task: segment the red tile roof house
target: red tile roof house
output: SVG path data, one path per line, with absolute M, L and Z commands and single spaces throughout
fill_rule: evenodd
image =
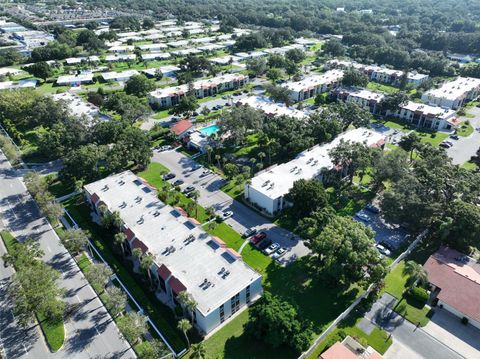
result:
M 480 265 L 464 254 L 448 247 L 442 247 L 427 260 L 424 267 L 428 274 L 429 282 L 432 287 L 433 294 L 438 300 L 437 305 L 447 310 L 460 318 L 467 318 L 470 324 L 480 329 Z
M 192 129 L 193 125 L 190 121 L 186 120 L 181 120 L 169 128 L 173 133 L 177 139 L 182 139 L 187 135 L 188 135 L 189 130 Z
M 368 346 L 367 348 L 364 347 L 353 338 L 348 336 L 341 342 L 337 342 L 319 356 L 319 359 L 382 359 L 383 357 L 376 351 L 372 347 Z

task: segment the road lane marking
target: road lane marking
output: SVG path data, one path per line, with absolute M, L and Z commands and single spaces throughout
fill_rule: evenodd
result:
M 79 303 L 81 303 L 81 301 L 79 297 L 77 296 L 79 295 L 74 296 L 76 297 Z

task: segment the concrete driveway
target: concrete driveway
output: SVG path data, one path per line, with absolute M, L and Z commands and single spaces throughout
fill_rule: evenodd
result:
M 451 157 L 454 164 L 462 164 L 469 160 L 476 152 L 480 146 L 480 131 L 475 130 L 470 136 L 466 137 L 460 137 L 459 140 L 454 140 L 450 139 L 454 145 L 450 148 L 446 150 L 447 154 Z M 467 108 L 467 112 L 476 117 L 472 118 L 462 117 L 460 118 L 464 121 L 468 120 L 473 127 L 475 129 L 480 127 L 480 108 L 476 107 Z
M 206 176 L 202 177 L 202 168 L 192 172 L 192 168 L 197 162 L 179 152 L 173 150 L 159 153 L 154 152 L 152 160 L 166 166 L 172 172 L 176 174 L 175 180 L 180 179 L 184 181 L 182 189 L 192 184 L 200 193 L 199 204 L 205 207 L 212 206 L 218 214 L 228 210 L 233 212 L 233 216 L 224 221 L 240 234 L 244 233 L 246 229 L 251 228 L 266 232 L 268 237 L 273 241 L 278 243 L 283 247 L 287 248 L 288 252 L 278 261 L 282 264 L 287 264 L 299 257 L 305 256 L 309 253 L 309 249 L 304 245 L 302 241 L 296 238 L 292 240 L 292 233 L 276 225 L 266 218 L 256 212 L 242 203 L 233 199 L 219 189 L 224 185 L 225 181 L 219 176 L 215 174 L 210 174 Z
M 435 314 L 431 320 L 423 329 L 429 334 L 448 346 L 453 348 L 462 355 L 467 358 L 480 358 L 480 330 L 470 325 L 463 325 L 459 318 L 442 308 L 436 307 L 435 310 Z
M 374 303 L 370 311 L 365 314 L 365 318 L 391 334 L 394 342 L 398 342 L 402 345 L 396 349 L 399 353 L 414 352 L 417 357 L 425 358 L 446 359 L 459 359 L 464 357 L 457 352 L 457 347 L 452 347 L 431 335 L 421 327 L 417 327 L 413 324 L 392 310 L 396 303 L 396 299 L 386 292 L 381 298 Z M 409 358 L 401 355 L 399 356 L 389 356 L 389 358 Z

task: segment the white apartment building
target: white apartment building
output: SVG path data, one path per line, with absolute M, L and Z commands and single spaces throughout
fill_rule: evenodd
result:
M 395 85 L 399 84 L 404 72 L 399 70 L 389 69 L 383 66 L 361 64 L 353 61 L 334 59 L 327 62 L 326 66 L 331 69 L 336 68 L 344 69 L 352 67 L 366 74 L 372 82 L 373 81 Z M 416 87 L 420 85 L 429 79 L 429 76 L 425 74 L 421 74 L 414 71 L 407 73 L 407 84 L 410 84 Z
M 63 75 L 58 77 L 56 83 L 61 86 L 69 85 L 72 86 L 78 86 L 82 84 L 83 83 L 89 83 L 93 82 L 93 73 L 88 72 L 90 73 L 86 73 L 74 75 Z
M 165 60 L 171 58 L 171 54 L 167 52 L 152 52 L 148 53 L 141 54 L 142 61 L 159 60 Z
M 105 61 L 109 62 L 124 61 L 132 61 L 136 60 L 136 55 L 134 54 L 109 54 L 105 56 Z
M 330 96 L 338 101 L 343 101 L 347 103 L 354 103 L 364 108 L 369 110 L 373 114 L 379 113 L 379 103 L 385 98 L 384 94 L 371 91 L 361 88 L 337 88 L 332 90 Z
M 359 128 L 344 133 L 331 142 L 326 144 L 316 146 L 301 153 L 294 159 L 290 162 L 268 168 L 258 173 L 251 180 L 250 184 L 246 184 L 244 193 L 246 200 L 266 213 L 273 215 L 290 205 L 284 198 L 293 186 L 294 182 L 303 179 L 307 180 L 314 179 L 322 180 L 322 175 L 324 170 L 332 169 L 334 166 L 328 153 L 342 141 L 364 143 L 368 146 L 382 147 L 385 143 L 385 138 L 383 135 L 364 128 Z
M 161 72 L 163 76 L 170 77 L 175 77 L 178 70 L 179 72 L 180 68 L 176 66 L 172 65 L 167 65 L 156 68 L 152 68 L 143 70 L 141 71 L 150 77 L 155 77 L 157 69 Z
M 129 80 L 131 76 L 139 75 L 139 72 L 136 70 L 126 70 L 122 72 L 106 72 L 101 74 L 102 78 L 106 81 L 111 81 L 124 82 Z
M 290 81 L 281 85 L 290 91 L 290 96 L 293 101 L 302 101 L 314 97 L 318 94 L 326 92 L 335 87 L 339 84 L 343 77 L 343 70 L 330 70 L 322 74 L 311 75 L 300 81 Z
M 415 126 L 421 128 L 426 128 L 434 130 L 450 130 L 457 127 L 460 123 L 454 110 L 450 109 L 445 109 L 440 107 L 409 101 L 408 103 L 402 106 L 396 111 L 388 114 L 410 123 Z
M 35 88 L 37 84 L 37 80 L 21 80 L 17 81 L 6 81 L 0 82 L 0 91 L 3 90 L 14 90 L 24 88 Z
M 113 46 L 108 49 L 110 52 L 117 53 L 124 53 L 131 52 L 134 50 L 134 46 L 132 45 L 121 45 L 117 46 Z
M 425 103 L 442 107 L 454 109 L 457 109 L 466 103 L 475 99 L 480 95 L 480 79 L 464 77 L 458 77 L 457 79 L 443 83 L 441 87 L 427 91 L 422 96 L 421 100 Z
M 168 47 L 166 44 L 160 43 L 153 43 L 155 44 L 150 44 L 140 45 L 139 47 L 142 51 L 146 51 L 155 52 L 160 51 L 167 48 Z
M 240 74 L 227 74 L 215 77 L 210 79 L 200 80 L 193 83 L 193 89 L 197 98 L 202 98 L 215 95 L 222 92 L 235 89 L 248 83 L 248 76 Z M 179 103 L 181 99 L 188 91 L 188 84 L 178 86 L 174 87 L 160 88 L 153 91 L 148 94 L 148 100 L 150 104 L 155 104 L 163 108 L 175 106 Z
M 149 269 L 150 277 L 158 297 L 173 309 L 178 303 L 176 299 L 179 293 L 186 291 L 191 295 L 197 304 L 192 314 L 195 326 L 203 333 L 207 334 L 229 320 L 235 314 L 257 299 L 262 295 L 261 276 L 244 262 L 240 254 L 230 248 L 219 238 L 209 235 L 195 219 L 189 218 L 183 209 L 169 206 L 159 200 L 155 191 L 149 184 L 129 171 L 126 171 L 84 186 L 85 195 L 94 212 L 99 213 L 99 207 L 104 206 L 109 212 L 118 211 L 123 223 L 121 229 L 126 235 L 124 250 L 131 255 L 134 248 L 139 248 L 143 254 L 151 254 L 154 258 L 154 263 Z
M 94 119 L 101 116 L 99 108 L 91 103 L 86 101 L 81 97 L 75 94 L 68 92 L 57 94 L 51 94 L 52 98 L 56 101 L 61 101 L 65 102 L 71 114 L 76 116 L 85 118 L 87 120 L 88 124 L 92 124 Z M 102 115 L 104 118 L 106 117 Z
M 280 104 L 273 101 L 265 97 L 261 96 L 249 96 L 241 99 L 236 103 L 239 105 L 247 105 L 251 107 L 261 111 L 267 116 L 286 116 L 293 117 L 299 119 L 304 119 L 309 116 L 303 111 L 299 110 L 292 107 L 288 107 L 284 104 Z

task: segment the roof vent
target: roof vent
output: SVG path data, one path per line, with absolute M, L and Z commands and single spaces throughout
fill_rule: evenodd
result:
M 222 276 L 223 279 L 226 279 L 230 274 L 230 270 L 229 272 L 228 270 L 224 272 Z
M 139 224 L 143 224 L 144 223 L 144 219 L 143 215 L 142 215 L 137 222 Z
M 102 191 L 106 191 L 110 188 L 109 187 L 106 183 L 105 185 L 102 189 Z
M 225 267 L 222 267 L 218 273 L 220 275 L 221 275 L 226 271 Z
M 123 209 L 124 208 L 128 205 L 127 204 L 124 200 L 119 207 Z
M 154 217 L 158 217 L 160 214 L 160 212 L 159 211 L 155 211 L 153 214 Z
M 138 196 L 135 198 L 135 202 L 138 203 L 140 203 L 142 201 L 142 197 Z

